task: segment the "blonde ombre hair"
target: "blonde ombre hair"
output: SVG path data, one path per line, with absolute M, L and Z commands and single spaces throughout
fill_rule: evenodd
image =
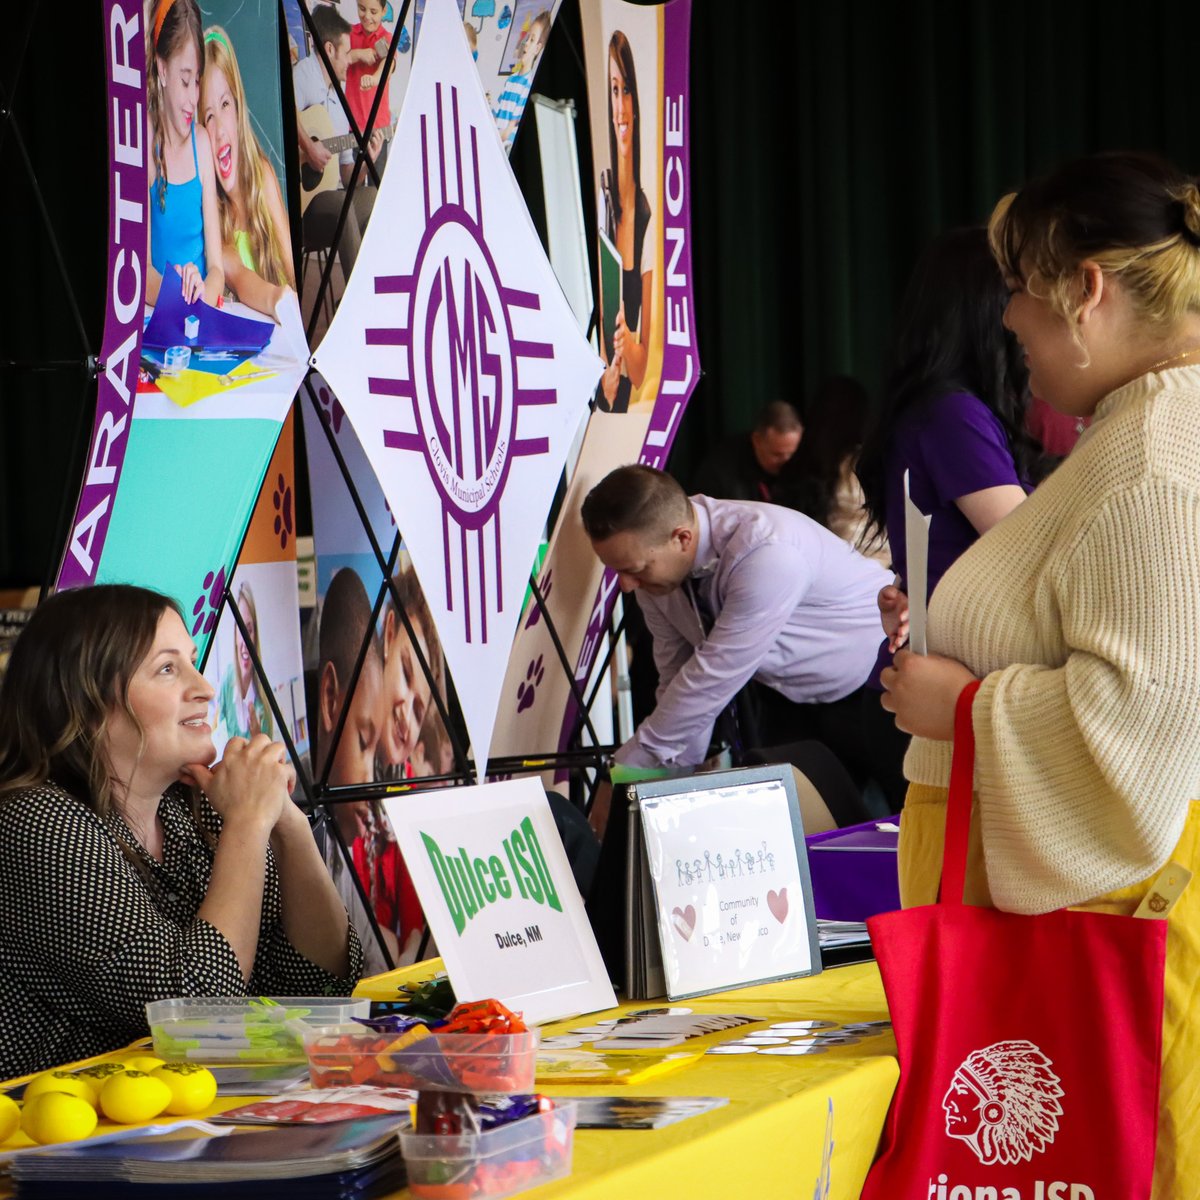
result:
M 265 187 L 265 172 L 272 170 L 261 149 L 251 126 L 243 82 L 234 51 L 225 30 L 219 26 L 211 26 L 203 32 L 203 70 L 201 105 L 203 110 L 204 92 L 214 67 L 221 71 L 228 83 L 237 111 L 236 123 L 238 147 L 237 205 L 225 191 L 218 175 L 217 193 L 220 231 L 223 246 L 235 246 L 238 229 L 235 208 L 239 206 L 244 215 L 244 231 L 247 235 L 254 260 L 254 272 L 269 284 L 290 286 L 287 264 L 288 253 L 267 206 Z
M 1079 269 L 1085 261 L 1095 262 L 1105 274 L 1118 281 L 1139 320 L 1156 336 L 1169 336 L 1187 314 L 1200 312 L 1200 190 L 1193 179 L 1162 159 L 1148 154 L 1126 152 L 1101 154 L 1079 159 L 1001 199 L 991 215 L 988 231 L 992 251 L 1004 275 L 1046 301 L 1069 323 L 1079 342 L 1078 319 L 1088 300 L 1079 285 Z

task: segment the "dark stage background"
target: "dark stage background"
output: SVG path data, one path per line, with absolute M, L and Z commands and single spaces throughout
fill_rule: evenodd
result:
M 781 397 L 801 407 L 823 376 L 848 372 L 877 390 L 894 306 L 918 249 L 939 229 L 984 220 L 1001 192 L 1072 155 L 1104 148 L 1158 149 L 1192 171 L 1200 167 L 1200 89 L 1194 87 L 1195 5 L 1178 0 L 1097 0 L 1085 5 L 1053 0 L 911 0 L 909 4 L 845 3 L 805 6 L 758 0 L 694 0 L 692 64 L 692 249 L 701 358 L 705 372 L 680 432 L 673 463 L 683 473 L 726 433 L 748 429 L 762 403 Z M 0 228 L 6 233 L 8 269 L 0 331 L 0 588 L 41 582 L 51 568 L 75 494 L 94 401 L 85 359 L 100 346 L 107 218 L 101 13 L 97 0 L 57 4 L 20 0 L 6 6 L 0 61 Z M 591 0 L 565 0 L 536 79 L 538 92 L 575 99 L 584 178 L 591 178 L 578 6 Z M 531 121 L 519 136 L 513 159 L 536 221 L 542 216 L 536 138 Z M 206 482 L 181 461 L 178 485 L 202 493 Z M 25 169 L 26 153 L 42 194 L 39 202 Z

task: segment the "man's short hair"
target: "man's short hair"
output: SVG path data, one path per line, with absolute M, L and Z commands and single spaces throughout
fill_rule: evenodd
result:
M 633 532 L 646 537 L 656 544 L 664 543 L 675 528 L 690 523 L 692 515 L 691 504 L 684 489 L 672 476 L 648 466 L 629 465 L 615 469 L 590 491 L 582 505 L 581 514 L 585 530 L 592 541 L 601 542 L 619 533 Z
M 797 412 L 791 404 L 781 401 L 775 401 L 765 406 L 759 416 L 754 432 L 761 434 L 771 431 L 782 433 L 802 432 L 803 425 Z
M 312 8 L 311 15 L 314 28 L 321 44 L 330 44 L 336 47 L 341 37 L 351 33 L 351 27 L 336 7 L 330 4 L 322 4 Z

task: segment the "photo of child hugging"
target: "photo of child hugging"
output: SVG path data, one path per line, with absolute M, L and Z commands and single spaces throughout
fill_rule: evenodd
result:
M 354 568 L 344 567 L 335 574 L 325 595 L 320 617 L 319 644 L 317 745 L 315 761 L 318 780 L 328 769 L 328 784 L 333 787 L 375 781 L 375 756 L 380 734 L 383 673 L 379 642 L 370 627 L 371 605 L 364 585 Z M 339 804 L 336 809 L 348 843 L 366 830 L 365 800 L 360 810 L 357 805 Z M 352 698 L 347 694 L 358 654 L 369 635 L 370 641 Z M 347 699 L 351 703 L 337 746 L 331 742 Z
M 220 261 L 227 287 L 240 302 L 274 319 L 279 302 L 295 288 L 295 270 L 287 215 L 278 178 L 253 131 L 242 78 L 232 42 L 223 27 L 213 25 L 204 32 L 204 61 L 199 112 L 211 148 L 216 180 L 221 251 Z
M 383 717 L 377 752 L 377 778 L 408 779 L 414 775 L 413 762 L 419 737 L 431 704 L 431 685 L 418 660 L 413 641 L 395 606 L 395 598 L 390 595 L 386 604 L 382 632 L 383 681 Z M 401 603 L 436 686 L 441 687 L 442 669 L 442 651 L 429 607 L 411 566 L 397 572 L 394 579 Z
M 354 842 L 353 849 L 356 872 L 367 889 L 375 915 L 398 965 L 406 965 L 416 960 L 425 926 L 424 914 L 409 872 L 381 802 L 377 800 L 369 804 L 366 833 Z
M 375 776 L 375 754 L 380 727 L 382 668 L 378 642 L 371 626 L 371 605 L 362 581 L 353 569 L 345 566 L 334 575 L 324 597 L 319 632 L 318 709 L 316 728 L 316 777 L 319 781 L 328 770 L 327 785 L 337 787 L 372 782 Z M 375 974 L 387 968 L 354 879 L 330 830 L 320 830 L 324 859 L 364 948 L 366 972 Z M 351 852 L 368 829 L 370 803 L 365 799 L 330 803 L 329 811 Z M 347 695 L 359 653 L 369 638 L 367 650 L 353 695 Z M 400 947 L 393 931 L 382 930 L 394 962 Z M 332 739 L 346 703 L 350 704 L 336 746 Z
M 378 88 L 383 89 L 373 128 L 379 130 L 391 124 L 389 81 L 383 79 L 384 62 L 390 44 L 391 32 L 383 26 L 386 5 L 384 0 L 357 0 L 359 22 L 351 26 L 349 64 L 347 71 L 345 93 L 355 123 L 360 132 L 365 131 Z M 375 161 L 381 171 L 386 166 L 386 144 Z M 396 69 L 393 58 L 392 73 Z
M 195 0 L 157 0 L 147 24 L 147 90 L 149 137 L 149 267 L 147 272 L 146 299 L 151 305 L 156 301 L 165 271 L 174 269 L 181 277 L 183 298 L 189 305 L 198 298 L 216 306 L 224 288 L 216 179 L 208 133 L 196 125 L 204 63 L 201 17 Z
M 511 153 L 519 124 L 527 103 L 537 65 L 546 44 L 551 26 L 551 13 L 544 9 L 532 19 L 519 46 L 513 66 L 496 103 L 493 113 L 506 153 Z

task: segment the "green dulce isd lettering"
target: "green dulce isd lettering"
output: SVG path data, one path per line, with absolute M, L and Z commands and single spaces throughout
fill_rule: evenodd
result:
M 420 834 L 457 933 L 461 934 L 470 920 L 490 906 L 514 897 L 514 883 L 518 896 L 561 912 L 562 905 L 531 818 L 527 817 L 501 843 L 496 853 L 471 857 L 463 846 L 451 851 L 441 848 L 435 839 L 422 830 Z

